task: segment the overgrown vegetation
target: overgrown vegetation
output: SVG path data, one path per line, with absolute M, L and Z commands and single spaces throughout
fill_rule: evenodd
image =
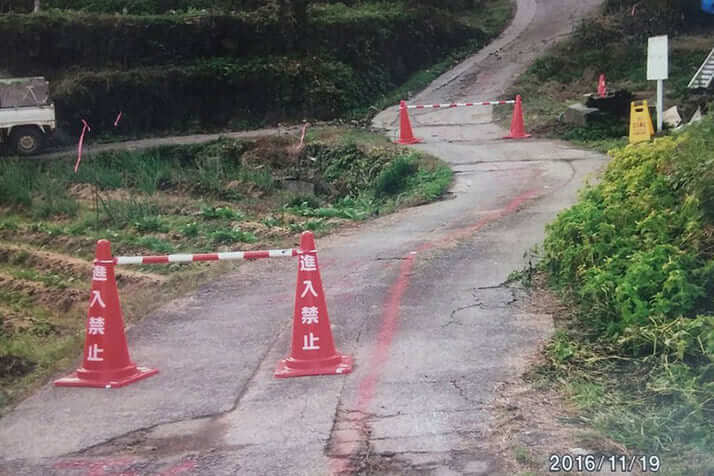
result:
M 711 474 L 714 470 L 714 282 L 714 118 L 711 114 L 700 124 L 679 135 L 658 139 L 652 144 L 625 147 L 611 151 L 612 159 L 600 184 L 586 188 L 577 204 L 563 213 L 548 227 L 542 264 L 554 286 L 578 307 L 577 317 L 558 333 L 547 349 L 549 364 L 539 369 L 540 376 L 560 381 L 582 411 L 583 419 L 629 447 L 661 456 L 666 474 Z
M 407 81 L 415 89 L 468 53 L 476 50 L 503 28 L 511 14 L 511 0 L 482 0 L 452 3 L 447 7 L 420 2 L 309 3 L 303 15 L 290 6 L 301 2 L 257 2 L 234 11 L 218 7 L 205 15 L 115 15 L 112 7 L 102 10 L 112 14 L 53 11 L 33 15 L 11 14 L 0 16 L 0 69 L 16 76 L 43 75 L 50 78 L 60 126 L 75 137 L 84 118 L 98 134 L 142 135 L 151 132 L 213 130 L 255 127 L 287 120 L 348 118 L 361 119 L 375 111 L 370 104 L 398 100 L 390 93 Z M 112 124 L 120 110 L 124 114 L 117 128 Z
M 320 236 L 348 222 L 360 221 L 407 206 L 440 198 L 451 182 L 451 170 L 442 162 L 389 143 L 385 137 L 357 130 L 330 128 L 311 130 L 304 147 L 298 150 L 295 138 L 282 136 L 249 141 L 223 139 L 200 145 L 162 147 L 139 152 L 109 152 L 86 156 L 75 175 L 72 159 L 50 161 L 0 160 L 0 396 L 0 407 L 16 399 L 28 385 L 46 378 L 59 368 L 70 366 L 83 338 L 90 267 L 97 238 L 110 239 L 114 255 L 157 254 L 215 251 L 225 249 L 264 249 L 297 245 L 299 232 L 310 230 Z M 148 308 L 168 299 L 194 282 L 206 279 L 205 274 L 238 264 L 206 264 L 145 266 L 120 275 L 119 283 L 125 315 L 129 321 L 143 316 Z

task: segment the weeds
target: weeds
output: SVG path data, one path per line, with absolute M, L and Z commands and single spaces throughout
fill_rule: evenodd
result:
M 187 238 L 194 238 L 198 236 L 199 232 L 199 226 L 196 222 L 192 222 L 182 226 L 180 229 L 180 233 Z
M 359 221 L 379 213 L 379 203 L 373 199 L 366 197 L 361 197 L 354 199 L 350 197 L 346 197 L 336 202 L 332 207 L 315 207 L 311 206 L 314 202 L 304 201 L 297 206 L 285 207 L 285 210 L 296 215 L 307 217 L 331 218 L 335 217 Z
M 210 220 L 215 219 L 236 220 L 240 220 L 244 219 L 244 215 L 239 211 L 235 211 L 230 208 L 226 207 L 203 207 L 201 210 L 201 216 L 205 218 Z
M 156 237 L 150 236 L 146 236 L 138 238 L 128 241 L 138 246 L 158 253 L 167 254 L 175 252 L 175 247 L 170 243 L 165 240 Z
M 147 200 L 130 197 L 127 201 L 117 200 L 104 200 L 100 199 L 100 203 L 104 217 L 104 221 L 109 223 L 114 227 L 121 229 L 132 224 L 149 223 L 158 220 L 159 208 L 155 203 Z
M 252 243 L 257 241 L 257 237 L 252 233 L 243 231 L 236 229 L 221 229 L 214 231 L 207 234 L 207 238 L 212 242 L 218 244 L 229 244 L 237 242 Z
M 385 167 L 377 177 L 374 184 L 375 195 L 380 198 L 386 196 L 395 195 L 403 190 L 406 186 L 408 178 L 414 174 L 419 167 L 412 156 L 399 156 Z
M 305 222 L 299 223 L 289 224 L 289 228 L 291 232 L 296 233 L 300 233 L 304 231 L 310 231 L 317 232 L 322 231 L 326 229 L 326 223 L 324 219 L 318 219 L 314 220 L 309 220 Z
M 4 205 L 19 206 L 30 206 L 32 202 L 32 197 L 31 174 L 21 161 L 3 160 L 0 163 L 0 203 Z
M 132 223 L 136 230 L 141 233 L 152 232 L 168 232 L 169 230 L 167 225 L 163 221 L 160 216 L 156 215 L 151 215 L 147 216 L 142 216 Z

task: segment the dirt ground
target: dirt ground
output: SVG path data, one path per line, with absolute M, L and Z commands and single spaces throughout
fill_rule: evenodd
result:
M 532 371 L 546 362 L 542 351 L 532 357 L 528 366 L 530 370 L 519 378 L 501 382 L 495 392 L 496 398 L 489 404 L 495 420 L 489 429 L 488 438 L 493 450 L 508 464 L 512 474 L 533 475 L 553 474 L 550 467 L 550 455 L 583 455 L 595 455 L 598 459 L 602 456 L 629 455 L 626 448 L 587 426 L 586 418 L 563 395 L 557 387 L 548 387 L 529 376 Z M 528 294 L 528 306 L 533 313 L 551 316 L 557 327 L 559 322 L 564 322 L 572 311 L 548 288 L 542 276 L 537 276 Z M 589 474 L 641 474 L 603 471 Z M 562 474 L 583 474 L 575 472 Z

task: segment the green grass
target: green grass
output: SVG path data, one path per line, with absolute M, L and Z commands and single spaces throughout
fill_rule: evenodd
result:
M 207 234 L 207 238 L 213 243 L 218 244 L 247 243 L 252 243 L 258 241 L 255 235 L 249 232 L 244 232 L 237 229 L 218 229 Z
M 244 214 L 239 211 L 235 211 L 228 207 L 203 207 L 201 210 L 201 216 L 207 219 L 216 219 L 239 220 L 245 218 Z
M 359 5 L 359 8 L 354 8 L 341 3 L 317 3 L 311 6 L 310 10 L 311 14 L 319 17 L 321 22 L 328 25 L 332 23 L 338 23 L 338 24 L 369 20 L 382 21 L 386 18 L 397 16 L 404 13 L 406 6 L 403 2 L 394 1 L 392 2 L 365 2 Z
M 564 390 L 581 411 L 581 419 L 625 445 L 646 454 L 658 454 L 667 464 L 668 474 L 708 474 L 714 470 L 714 299 L 714 132 L 714 115 L 675 137 L 659 138 L 653 143 L 615 149 L 601 183 L 585 188 L 575 206 L 561 213 L 547 229 L 542 267 L 549 274 L 551 283 L 579 311 L 561 328 L 547 347 L 548 363 L 535 372 L 536 378 L 565 383 Z
M 40 271 L 34 268 L 28 268 L 23 266 L 7 264 L 5 265 L 0 265 L 0 270 L 10 275 L 15 278 L 25 280 L 41 283 L 49 287 L 59 289 L 65 289 L 69 287 L 76 287 L 83 288 L 82 282 L 78 277 L 64 273 L 52 271 Z
M 91 242 L 100 238 L 111 238 L 115 253 L 166 252 L 260 240 L 260 234 L 234 228 L 237 222 L 261 221 L 270 211 L 312 218 L 362 220 L 403 207 L 435 200 L 442 196 L 452 181 L 451 171 L 438 161 L 390 144 L 383 136 L 352 128 L 342 132 L 314 129 L 316 139 L 309 139 L 296 162 L 293 144 L 282 139 L 257 143 L 223 140 L 198 146 L 165 147 L 134 153 L 125 152 L 100 154 L 82 164 L 78 174 L 73 174 L 71 161 L 19 163 L 10 159 L 1 164 L 13 176 L 22 175 L 28 184 L 29 202 L 6 194 L 0 204 L 10 208 L 11 214 L 0 223 L 6 237 L 32 232 L 44 245 L 59 237 L 59 243 L 82 240 L 84 253 L 90 253 Z M 282 190 L 274 178 L 291 175 L 315 184 L 316 194 L 298 196 Z M 49 194 L 71 201 L 73 209 L 69 213 L 56 204 L 51 213 L 37 213 L 45 208 L 44 197 Z M 310 221 L 292 226 L 291 231 L 324 228 L 319 222 Z
M 527 448 L 519 446 L 513 449 L 514 458 L 521 464 L 531 464 L 532 460 L 530 453 Z
M 402 156 L 398 157 L 382 169 L 381 173 L 377 176 L 374 185 L 375 196 L 379 198 L 396 194 L 402 191 L 406 187 L 408 179 L 417 172 L 418 166 L 414 156 Z

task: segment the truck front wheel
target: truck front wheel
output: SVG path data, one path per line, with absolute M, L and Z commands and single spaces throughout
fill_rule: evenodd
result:
M 18 155 L 27 156 L 38 153 L 42 148 L 44 140 L 44 133 L 37 127 L 28 126 L 14 128 L 10 136 L 10 145 L 14 148 Z

